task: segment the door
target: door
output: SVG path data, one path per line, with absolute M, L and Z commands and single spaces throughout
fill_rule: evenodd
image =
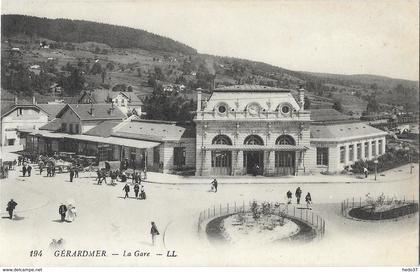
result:
M 244 167 L 246 170 L 246 174 L 253 174 L 260 175 L 263 173 L 263 169 L 264 165 L 263 164 L 263 160 L 264 152 L 262 151 L 247 151 L 249 152 L 244 152 Z
M 287 151 L 277 151 L 275 154 L 275 171 L 277 175 L 294 175 L 295 173 L 295 152 Z
M 231 162 L 232 160 L 231 151 L 212 151 L 212 159 L 211 163 L 212 167 L 212 175 L 231 175 Z

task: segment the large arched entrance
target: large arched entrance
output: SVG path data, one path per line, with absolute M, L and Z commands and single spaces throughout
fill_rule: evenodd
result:
M 244 167 L 246 170 L 246 174 L 248 174 L 259 175 L 263 173 L 264 163 L 264 151 L 260 150 L 245 150 L 243 153 L 244 159 L 243 157 Z M 254 135 L 249 135 L 244 141 L 244 145 L 264 145 L 263 141 L 260 136 Z
M 231 151 L 219 150 L 214 150 L 211 154 L 211 171 L 212 175 L 231 175 L 232 161 L 232 156 Z M 229 137 L 225 135 L 218 135 L 213 139 L 212 144 L 215 145 L 232 145 L 232 143 Z
M 276 175 L 294 175 L 295 173 L 295 164 L 296 152 L 294 151 L 276 151 L 275 154 L 275 171 Z M 292 136 L 288 135 L 282 135 L 278 137 L 276 141 L 276 145 L 296 145 L 295 141 Z

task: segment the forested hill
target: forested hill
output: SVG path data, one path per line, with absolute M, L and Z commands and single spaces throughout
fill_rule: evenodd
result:
M 50 39 L 59 42 L 75 42 L 79 43 L 88 42 L 94 42 L 106 44 L 114 48 L 136 48 L 153 51 L 161 51 L 187 54 L 192 55 L 197 54 L 196 50 L 188 46 L 168 38 L 164 37 L 142 30 L 126 27 L 99 23 L 87 21 L 63 19 L 52 19 L 21 15 L 1 15 L 1 34 L 2 38 L 23 34 L 32 37 L 36 37 Z

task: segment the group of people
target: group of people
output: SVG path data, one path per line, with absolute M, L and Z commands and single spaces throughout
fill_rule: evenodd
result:
M 136 183 L 134 184 L 134 188 L 135 198 L 138 199 L 142 199 L 140 200 L 146 199 L 146 194 L 144 190 L 144 186 L 140 183 Z M 125 192 L 124 200 L 126 198 L 129 198 L 130 187 L 129 184 L 126 183 L 123 188 L 123 192 L 124 190 Z
M 310 192 L 309 191 L 305 197 L 305 201 L 308 209 L 311 209 L 312 200 Z M 297 187 L 296 192 L 295 190 L 295 195 L 297 204 L 300 204 L 300 200 L 302 195 L 302 191 L 300 187 Z M 286 194 L 287 200 L 288 200 L 287 204 L 291 204 L 292 202 L 292 193 L 289 189 Z
M 59 207 L 59 213 L 61 218 L 61 222 L 65 222 L 63 221 L 69 222 L 73 222 L 77 215 L 76 211 L 76 207 L 72 204 L 64 205 L 66 204 L 61 203 Z
M 27 162 L 23 162 L 22 171 L 23 177 L 25 177 L 27 173 L 28 177 L 32 176 L 31 175 L 32 167 L 31 165 L 26 163 Z
M 214 180 L 211 182 L 211 191 L 214 191 L 216 194 L 218 186 L 218 181 L 216 179 L 212 179 Z

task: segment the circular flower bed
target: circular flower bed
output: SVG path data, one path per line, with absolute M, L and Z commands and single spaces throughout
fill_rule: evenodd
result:
M 276 242 L 296 240 L 312 240 L 316 235 L 316 231 L 310 226 L 304 222 L 293 218 L 282 217 L 274 214 L 263 215 L 256 219 L 251 212 L 249 212 L 222 216 L 214 219 L 209 222 L 206 227 L 206 232 L 211 242 L 216 243 L 248 244 L 252 245 L 259 244 L 264 244 Z
M 348 215 L 354 218 L 365 220 L 379 220 L 392 219 L 404 216 L 418 212 L 418 203 L 394 202 L 390 203 L 385 203 L 381 205 L 367 205 L 356 208 L 351 209 L 348 213 Z

